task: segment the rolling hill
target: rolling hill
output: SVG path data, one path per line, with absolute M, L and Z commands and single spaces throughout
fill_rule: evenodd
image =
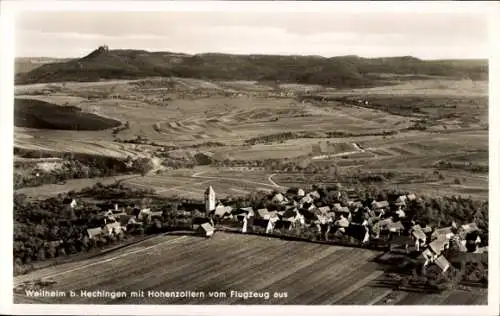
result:
M 45 64 L 28 72 L 16 74 L 16 84 L 24 84 L 73 81 L 98 81 L 104 79 L 136 79 L 154 76 L 171 76 L 202 79 L 276 81 L 289 83 L 314 84 L 336 87 L 368 87 L 391 84 L 384 74 L 391 74 L 403 78 L 408 75 L 425 77 L 432 76 L 478 80 L 486 80 L 488 76 L 488 64 L 486 60 L 440 60 L 426 61 L 411 57 L 375 58 L 371 59 L 354 56 L 344 56 L 328 58 L 317 56 L 242 55 L 210 53 L 192 55 L 167 52 L 150 52 L 142 50 L 111 50 L 101 47 L 82 58 L 54 63 Z

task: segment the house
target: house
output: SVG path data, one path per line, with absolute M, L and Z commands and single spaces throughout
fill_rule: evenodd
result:
M 272 202 L 275 203 L 284 204 L 288 203 L 288 199 L 281 193 L 277 193 L 272 199 Z
M 421 225 L 415 225 L 411 228 L 411 232 L 410 233 L 415 242 L 415 247 L 417 251 L 420 251 L 420 246 L 425 244 L 427 239 L 427 237 L 420 226 Z
M 373 201 L 371 205 L 373 210 L 381 210 L 389 207 L 389 205 L 388 201 Z
M 75 199 L 74 199 L 73 198 L 70 204 L 70 207 L 74 209 L 75 207 L 76 209 L 77 203 Z
M 314 201 L 314 200 L 310 195 L 306 195 L 300 200 L 300 204 L 311 203 L 315 202 Z
M 405 195 L 402 195 L 400 196 L 396 199 L 395 204 L 397 206 L 406 206 L 407 198 Z
M 308 194 L 308 195 L 314 199 L 315 200 L 317 200 L 321 198 L 321 196 L 317 191 L 313 191 Z
M 382 231 L 386 231 L 400 234 L 404 229 L 404 227 L 400 220 L 395 222 L 394 221 L 392 218 L 388 218 L 381 221 L 380 222 L 380 227 Z
M 337 203 L 333 204 L 333 210 L 337 212 L 340 212 L 342 209 L 342 205 L 340 203 Z
M 349 201 L 347 205 L 353 209 L 357 209 L 363 207 L 363 204 L 359 201 Z
M 259 218 L 267 220 L 269 220 L 270 216 L 269 211 L 268 212 L 267 208 L 262 208 L 264 209 L 259 209 L 257 210 L 257 214 L 256 214 L 258 217 Z
M 215 209 L 214 215 L 219 217 L 222 218 L 227 215 L 231 214 L 232 208 L 233 207 L 229 206 L 218 205 Z
M 462 240 L 457 236 L 453 236 L 450 240 L 450 246 L 452 245 L 457 249 L 462 252 L 468 252 L 468 250 L 466 246 L 466 240 Z
M 405 218 L 406 216 L 406 214 L 401 208 L 400 206 L 399 209 L 394 213 L 400 218 Z
M 325 206 L 317 208 L 318 213 L 322 215 L 324 215 L 328 214 L 331 210 L 332 209 L 328 206 Z
M 204 222 L 206 223 L 201 224 L 198 229 L 197 232 L 200 233 L 206 237 L 212 237 L 215 231 L 214 227 L 208 222 Z
M 460 226 L 458 230 L 458 235 L 459 235 L 461 239 L 465 240 L 468 234 L 469 234 L 476 231 L 480 231 L 480 230 L 476 223 L 472 222 L 474 223 L 465 224 Z
M 280 220 L 279 219 L 277 216 L 272 216 L 268 221 L 266 228 L 266 234 L 269 234 L 273 232 L 276 222 Z
M 236 217 L 238 221 L 243 221 L 244 218 L 248 218 L 254 216 L 254 212 L 252 207 L 244 207 L 246 208 L 242 208 L 234 209 L 232 210 L 231 214 Z
M 122 225 L 118 222 L 114 222 L 112 223 L 106 224 L 102 230 L 103 230 L 103 234 L 108 235 L 117 235 L 122 233 L 126 228 L 121 226 Z
M 145 220 L 149 218 L 150 220 L 151 214 L 151 209 L 149 208 L 143 208 L 145 209 L 141 209 L 137 217 L 137 219 L 141 221 Z
M 337 227 L 338 230 L 344 233 L 345 233 L 347 227 L 348 228 L 350 226 L 350 222 L 344 217 L 341 214 L 341 216 L 338 220 L 334 222 L 334 226 Z
M 441 269 L 443 273 L 447 271 L 450 266 L 450 264 L 448 260 L 442 255 L 438 257 L 433 262 Z
M 163 211 L 153 211 L 155 212 L 151 212 L 151 218 L 160 217 L 158 218 L 163 218 Z
M 434 231 L 431 235 L 431 239 L 435 239 L 440 238 L 450 239 L 453 235 L 454 237 L 454 229 L 452 226 L 448 226 L 450 227 L 439 228 Z
M 299 188 L 297 194 L 298 197 L 304 197 L 305 193 L 305 191 L 303 189 Z
M 417 198 L 415 194 L 409 194 L 407 195 L 406 196 L 406 200 L 409 201 L 415 201 Z
M 90 239 L 94 239 L 94 238 L 99 236 L 102 235 L 103 232 L 101 227 L 95 227 L 97 228 L 93 228 L 87 229 L 87 233 Z
M 443 251 L 449 246 L 449 240 L 443 238 L 439 238 L 434 240 L 429 244 L 428 249 L 430 249 L 435 255 L 439 255 Z

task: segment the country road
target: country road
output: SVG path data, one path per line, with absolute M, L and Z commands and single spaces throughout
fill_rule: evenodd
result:
M 255 182 L 255 181 L 246 180 L 238 178 L 234 178 L 207 176 L 202 176 L 202 174 L 208 172 L 206 171 L 202 171 L 195 173 L 191 176 L 194 178 L 207 179 L 220 180 L 224 180 L 237 181 L 247 183 L 260 185 L 273 187 L 278 188 L 282 188 L 282 186 L 280 186 L 273 181 L 272 178 L 275 174 L 271 174 L 268 178 L 268 179 L 270 183 Z

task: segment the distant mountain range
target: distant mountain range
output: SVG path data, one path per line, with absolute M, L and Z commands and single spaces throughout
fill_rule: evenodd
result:
M 101 47 L 81 59 L 59 59 L 51 60 L 46 58 L 16 59 L 16 84 L 21 84 L 75 81 L 98 81 L 102 79 L 136 79 L 155 76 L 169 76 L 225 80 L 247 80 L 288 82 L 307 84 L 316 84 L 337 87 L 368 87 L 387 83 L 387 74 L 422 77 L 431 76 L 438 76 L 461 79 L 488 80 L 488 60 L 423 60 L 409 56 L 385 58 L 363 58 L 356 56 L 344 56 L 328 58 L 317 56 L 244 55 L 210 53 L 193 55 L 167 52 L 150 52 L 142 50 L 109 50 L 105 47 Z

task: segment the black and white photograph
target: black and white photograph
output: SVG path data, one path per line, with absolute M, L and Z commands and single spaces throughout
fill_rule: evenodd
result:
M 169 306 L 208 307 L 231 305 L 284 306 L 464 306 L 487 307 L 498 303 L 490 286 L 499 282 L 489 252 L 499 244 L 489 234 L 492 212 L 492 176 L 499 177 L 498 169 L 490 170 L 492 146 L 498 146 L 498 140 L 491 141 L 490 54 L 492 5 L 446 3 L 417 5 L 360 3 L 253 3 L 261 9 L 249 10 L 249 3 L 185 2 L 174 10 L 172 3 L 163 9 L 133 10 L 116 1 L 110 10 L 88 5 L 87 10 L 69 9 L 18 10 L 13 18 L 13 51 L 12 136 L 13 155 L 8 164 L 13 183 L 8 187 L 12 201 L 11 261 L 13 282 L 10 288 L 13 305 L 86 305 L 90 313 L 99 312 L 91 305 L 130 306 L 161 305 L 167 315 Z

